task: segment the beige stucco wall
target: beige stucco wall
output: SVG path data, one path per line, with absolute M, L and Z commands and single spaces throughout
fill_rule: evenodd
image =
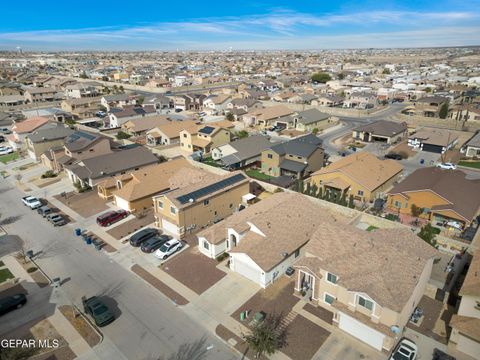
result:
M 35 155 L 35 160 L 39 161 L 41 155 L 52 147 L 55 147 L 63 145 L 64 141 L 64 139 L 53 140 L 51 141 L 47 141 L 40 143 L 33 143 L 29 140 L 31 139 L 26 138 L 26 142 L 27 148 L 29 151 Z
M 270 149 L 266 149 L 268 150 L 263 151 L 261 155 L 261 170 L 262 172 L 271 176 L 280 176 L 280 169 L 279 165 L 281 161 L 283 158 L 278 154 Z M 273 158 L 268 158 L 269 153 L 272 157 Z
M 463 295 L 461 299 L 460 305 L 458 310 L 458 314 L 463 316 L 479 318 L 480 320 L 480 310 L 475 308 L 480 301 L 480 297 L 477 296 Z

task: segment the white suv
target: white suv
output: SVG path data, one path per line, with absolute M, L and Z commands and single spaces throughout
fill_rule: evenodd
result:
M 437 167 L 442 169 L 451 170 L 455 170 L 456 168 L 456 166 L 454 164 L 450 163 L 441 163 L 437 164 Z
M 175 239 L 171 239 L 165 243 L 157 250 L 156 249 L 155 255 L 157 258 L 165 260 L 167 258 L 172 254 L 180 250 L 183 246 L 183 245 L 179 240 Z

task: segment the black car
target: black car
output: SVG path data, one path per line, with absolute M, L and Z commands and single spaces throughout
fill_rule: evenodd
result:
M 20 293 L 21 294 L 17 294 L 0 299 L 0 315 L 6 314 L 7 313 L 13 310 L 18 309 L 22 307 L 26 304 L 27 300 L 26 296 L 25 295 Z
M 159 230 L 151 228 L 147 228 L 138 232 L 132 236 L 130 238 L 130 244 L 135 247 L 139 247 L 142 243 L 151 238 L 159 234 Z
M 115 320 L 115 316 L 107 306 L 97 297 L 94 296 L 87 299 L 82 299 L 82 301 L 85 313 L 91 315 L 94 320 L 96 325 L 100 327 L 106 326 Z
M 166 235 L 160 235 L 149 239 L 142 243 L 141 248 L 142 252 L 149 253 L 151 253 L 155 251 L 159 248 L 170 239 L 171 239 L 171 237 Z
M 400 154 L 394 153 L 390 153 L 385 155 L 385 159 L 402 160 L 402 156 Z
M 5 141 L 5 137 L 4 136 L 0 136 L 0 143 L 6 142 Z

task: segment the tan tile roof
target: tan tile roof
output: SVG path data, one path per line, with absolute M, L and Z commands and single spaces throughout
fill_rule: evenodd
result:
M 351 291 L 365 292 L 378 303 L 395 311 L 401 311 L 408 300 L 418 281 L 428 259 L 437 255 L 437 251 L 407 229 L 378 229 L 372 232 L 361 230 L 351 225 L 345 226 L 329 222 L 321 222 L 306 247 L 306 254 L 317 258 L 323 263 L 321 267 L 325 270 L 335 274 L 339 277 L 339 284 Z M 296 266 L 302 266 L 303 258 L 297 262 Z
M 43 117 L 33 117 L 20 122 L 18 122 L 13 126 L 12 130 L 18 134 L 27 133 L 31 132 L 50 121 L 48 120 L 50 119 Z
M 409 135 L 409 139 L 422 139 L 422 142 L 429 144 L 437 145 L 442 146 L 447 146 L 447 142 L 449 144 L 455 141 L 458 137 L 454 132 L 444 129 L 430 129 L 422 128 L 410 136 Z
M 169 138 L 175 138 L 179 137 L 179 133 L 183 130 L 189 130 L 196 129 L 199 127 L 194 120 L 185 120 L 181 121 L 173 121 L 163 125 L 158 126 L 146 133 L 148 134 L 151 131 L 161 132 L 162 133 Z
M 196 137 L 195 136 L 192 140 L 192 144 L 199 147 L 205 147 L 209 145 L 212 141 L 211 141 L 207 139 Z
M 449 325 L 453 328 L 457 329 L 460 333 L 469 337 L 475 340 L 475 341 L 480 342 L 480 319 L 478 318 L 468 317 L 462 316 L 455 314 L 450 321 Z
M 470 265 L 466 276 L 460 291 L 459 294 L 463 296 L 464 295 L 476 296 L 480 298 L 480 250 L 476 250 L 473 254 L 473 258 Z
M 170 161 L 155 165 L 146 167 L 131 173 L 132 180 L 130 181 L 120 189 L 114 192 L 115 195 L 128 201 L 132 201 L 157 194 L 157 193 L 170 189 L 170 178 L 182 168 L 193 167 L 185 158 L 178 158 Z
M 352 154 L 333 163 L 315 172 L 312 176 L 327 174 L 334 172 L 342 173 L 353 181 L 372 191 L 377 188 L 402 171 L 403 168 L 400 164 L 393 160 L 381 160 L 369 152 L 363 151 L 361 152 Z
M 278 118 L 280 117 L 289 115 L 294 113 L 295 112 L 287 107 L 288 106 L 282 105 L 275 105 L 273 106 L 260 109 L 256 109 L 252 112 L 251 113 L 252 115 L 256 115 L 259 120 L 268 120 Z
M 126 122 L 122 127 L 123 128 L 130 130 L 134 132 L 140 132 L 148 130 L 153 129 L 158 126 L 170 123 L 166 116 L 162 115 L 158 115 L 160 116 L 156 116 L 142 117 L 137 119 L 133 119 Z

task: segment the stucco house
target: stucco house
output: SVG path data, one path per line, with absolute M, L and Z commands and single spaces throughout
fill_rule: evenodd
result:
M 400 141 L 408 135 L 408 128 L 406 123 L 393 122 L 393 121 L 380 120 L 372 123 L 355 128 L 352 133 L 352 138 L 357 141 L 368 142 L 384 142 L 388 144 L 392 144 Z

